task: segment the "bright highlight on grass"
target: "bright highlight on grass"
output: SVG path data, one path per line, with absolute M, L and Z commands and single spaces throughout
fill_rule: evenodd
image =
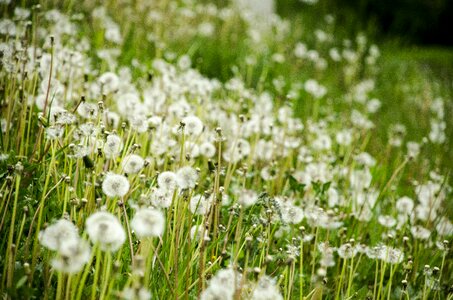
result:
M 410 100 L 420 124 L 382 117 L 393 99 L 378 99 L 381 50 L 362 34 L 340 38 L 333 15 L 320 16 L 316 28 L 305 28 L 302 19 L 285 20 L 274 13 L 274 2 L 237 0 L 219 4 L 184 1 L 84 1 L 46 1 L 34 6 L 0 0 L 1 73 L 0 215 L 0 295 L 6 299 L 420 299 L 453 299 L 453 266 L 449 251 L 453 233 L 451 180 L 443 165 L 448 144 L 448 99 L 436 81 L 395 83 L 395 94 Z M 316 0 L 303 0 L 305 6 L 318 5 Z M 412 95 L 422 83 L 424 94 Z

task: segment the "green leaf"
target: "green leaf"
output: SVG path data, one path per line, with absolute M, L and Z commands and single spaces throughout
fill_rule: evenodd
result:
M 27 276 L 24 275 L 24 276 L 20 278 L 16 284 L 16 289 L 18 289 L 22 287 L 26 282 L 27 280 Z

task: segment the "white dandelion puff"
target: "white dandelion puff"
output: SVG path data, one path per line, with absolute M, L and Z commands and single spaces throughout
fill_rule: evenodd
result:
M 118 250 L 126 240 L 126 235 L 124 230 L 120 222 L 117 217 L 110 213 L 106 212 L 96 212 L 88 217 L 85 224 L 86 230 L 91 241 L 95 244 L 99 243 L 100 248 L 105 251 L 109 250 L 114 251 Z
M 191 136 L 197 136 L 201 134 L 203 130 L 203 124 L 201 120 L 198 117 L 194 116 L 188 116 L 184 118 L 183 117 L 182 123 L 184 123 L 184 133 Z
M 116 196 L 123 197 L 129 190 L 130 186 L 129 182 L 125 176 L 117 174 L 112 173 L 108 173 L 105 177 L 105 178 L 102 185 L 102 189 L 105 194 L 110 197 L 114 197 Z
M 189 206 L 192 213 L 196 215 L 203 215 L 208 213 L 213 201 L 213 200 L 212 196 L 208 197 L 207 197 L 203 195 L 196 195 L 191 198 Z
M 178 184 L 177 179 L 178 181 L 178 179 L 177 175 L 173 172 L 169 171 L 165 171 L 165 172 L 160 173 L 157 180 L 159 188 L 163 190 L 169 191 L 173 191 L 177 188 Z
M 187 166 L 182 168 L 178 170 L 176 174 L 177 176 L 177 180 L 178 186 L 182 189 L 194 188 L 197 182 L 198 178 L 198 173 L 196 170 L 191 167 Z
M 131 227 L 139 237 L 147 237 L 160 236 L 164 232 L 165 224 L 165 220 L 164 215 L 159 211 L 154 209 L 148 208 L 144 208 L 146 209 L 141 209 L 137 211 L 135 215 L 131 221 Z
M 76 226 L 71 222 L 65 219 L 60 219 L 55 223 L 49 226 L 44 230 L 40 232 L 39 236 L 39 240 L 42 245 L 51 250 L 58 250 L 64 245 L 74 240 L 78 240 L 78 230 Z
M 133 173 L 137 173 L 143 168 L 145 163 L 144 159 L 140 156 L 135 154 L 131 154 L 124 157 L 121 163 L 123 168 L 124 172 L 129 174 Z
M 112 158 L 117 157 L 120 153 L 123 147 L 123 144 L 121 138 L 117 135 L 113 134 L 109 134 L 111 135 L 108 135 L 105 143 L 103 148 L 104 152 L 107 158 Z
M 51 261 L 53 268 L 59 271 L 67 273 L 76 273 L 82 270 L 85 264 L 89 261 L 90 257 L 91 250 L 89 244 L 85 240 L 79 239 L 73 239 L 73 240 L 66 242 L 61 246 L 59 250 L 56 258 Z

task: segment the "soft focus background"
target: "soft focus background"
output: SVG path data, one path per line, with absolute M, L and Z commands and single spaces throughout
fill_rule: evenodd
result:
M 378 1 L 368 0 L 320 0 L 319 3 L 323 12 L 335 12 L 339 21 L 347 27 L 355 28 L 366 28 L 366 30 L 373 33 L 381 40 L 396 39 L 402 42 L 412 44 L 422 45 L 453 46 L 453 36 L 450 29 L 453 28 L 453 1 L 445 0 L 382 0 Z M 306 10 L 312 1 L 305 1 L 291 0 L 289 1 L 278 1 L 278 11 L 283 14 L 291 14 L 298 10 Z

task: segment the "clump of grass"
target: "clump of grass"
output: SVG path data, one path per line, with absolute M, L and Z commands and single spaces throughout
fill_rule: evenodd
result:
M 63 3 L 58 8 L 49 2 L 24 8 L 2 3 L 5 18 L 0 22 L 2 61 L 1 80 L 0 227 L 5 233 L 0 239 L 0 291 L 5 298 L 105 299 L 195 298 L 208 299 L 447 299 L 451 298 L 449 247 L 453 228 L 448 204 L 451 197 L 450 174 L 441 172 L 444 162 L 443 149 L 448 146 L 446 100 L 434 81 L 424 82 L 423 94 L 411 99 L 418 87 L 418 79 L 393 87 L 399 98 L 409 102 L 419 114 L 420 126 L 416 135 L 407 131 L 416 126 L 404 120 L 381 119 L 389 106 L 385 99 L 379 100 L 380 50 L 361 33 L 349 39 L 339 39 L 335 33 L 335 18 L 328 14 L 317 28 L 302 29 L 298 18 L 286 21 L 273 13 L 272 5 L 252 6 L 234 2 L 226 6 L 202 5 L 193 1 L 136 1 L 132 3 L 112 2 L 104 5 Z

